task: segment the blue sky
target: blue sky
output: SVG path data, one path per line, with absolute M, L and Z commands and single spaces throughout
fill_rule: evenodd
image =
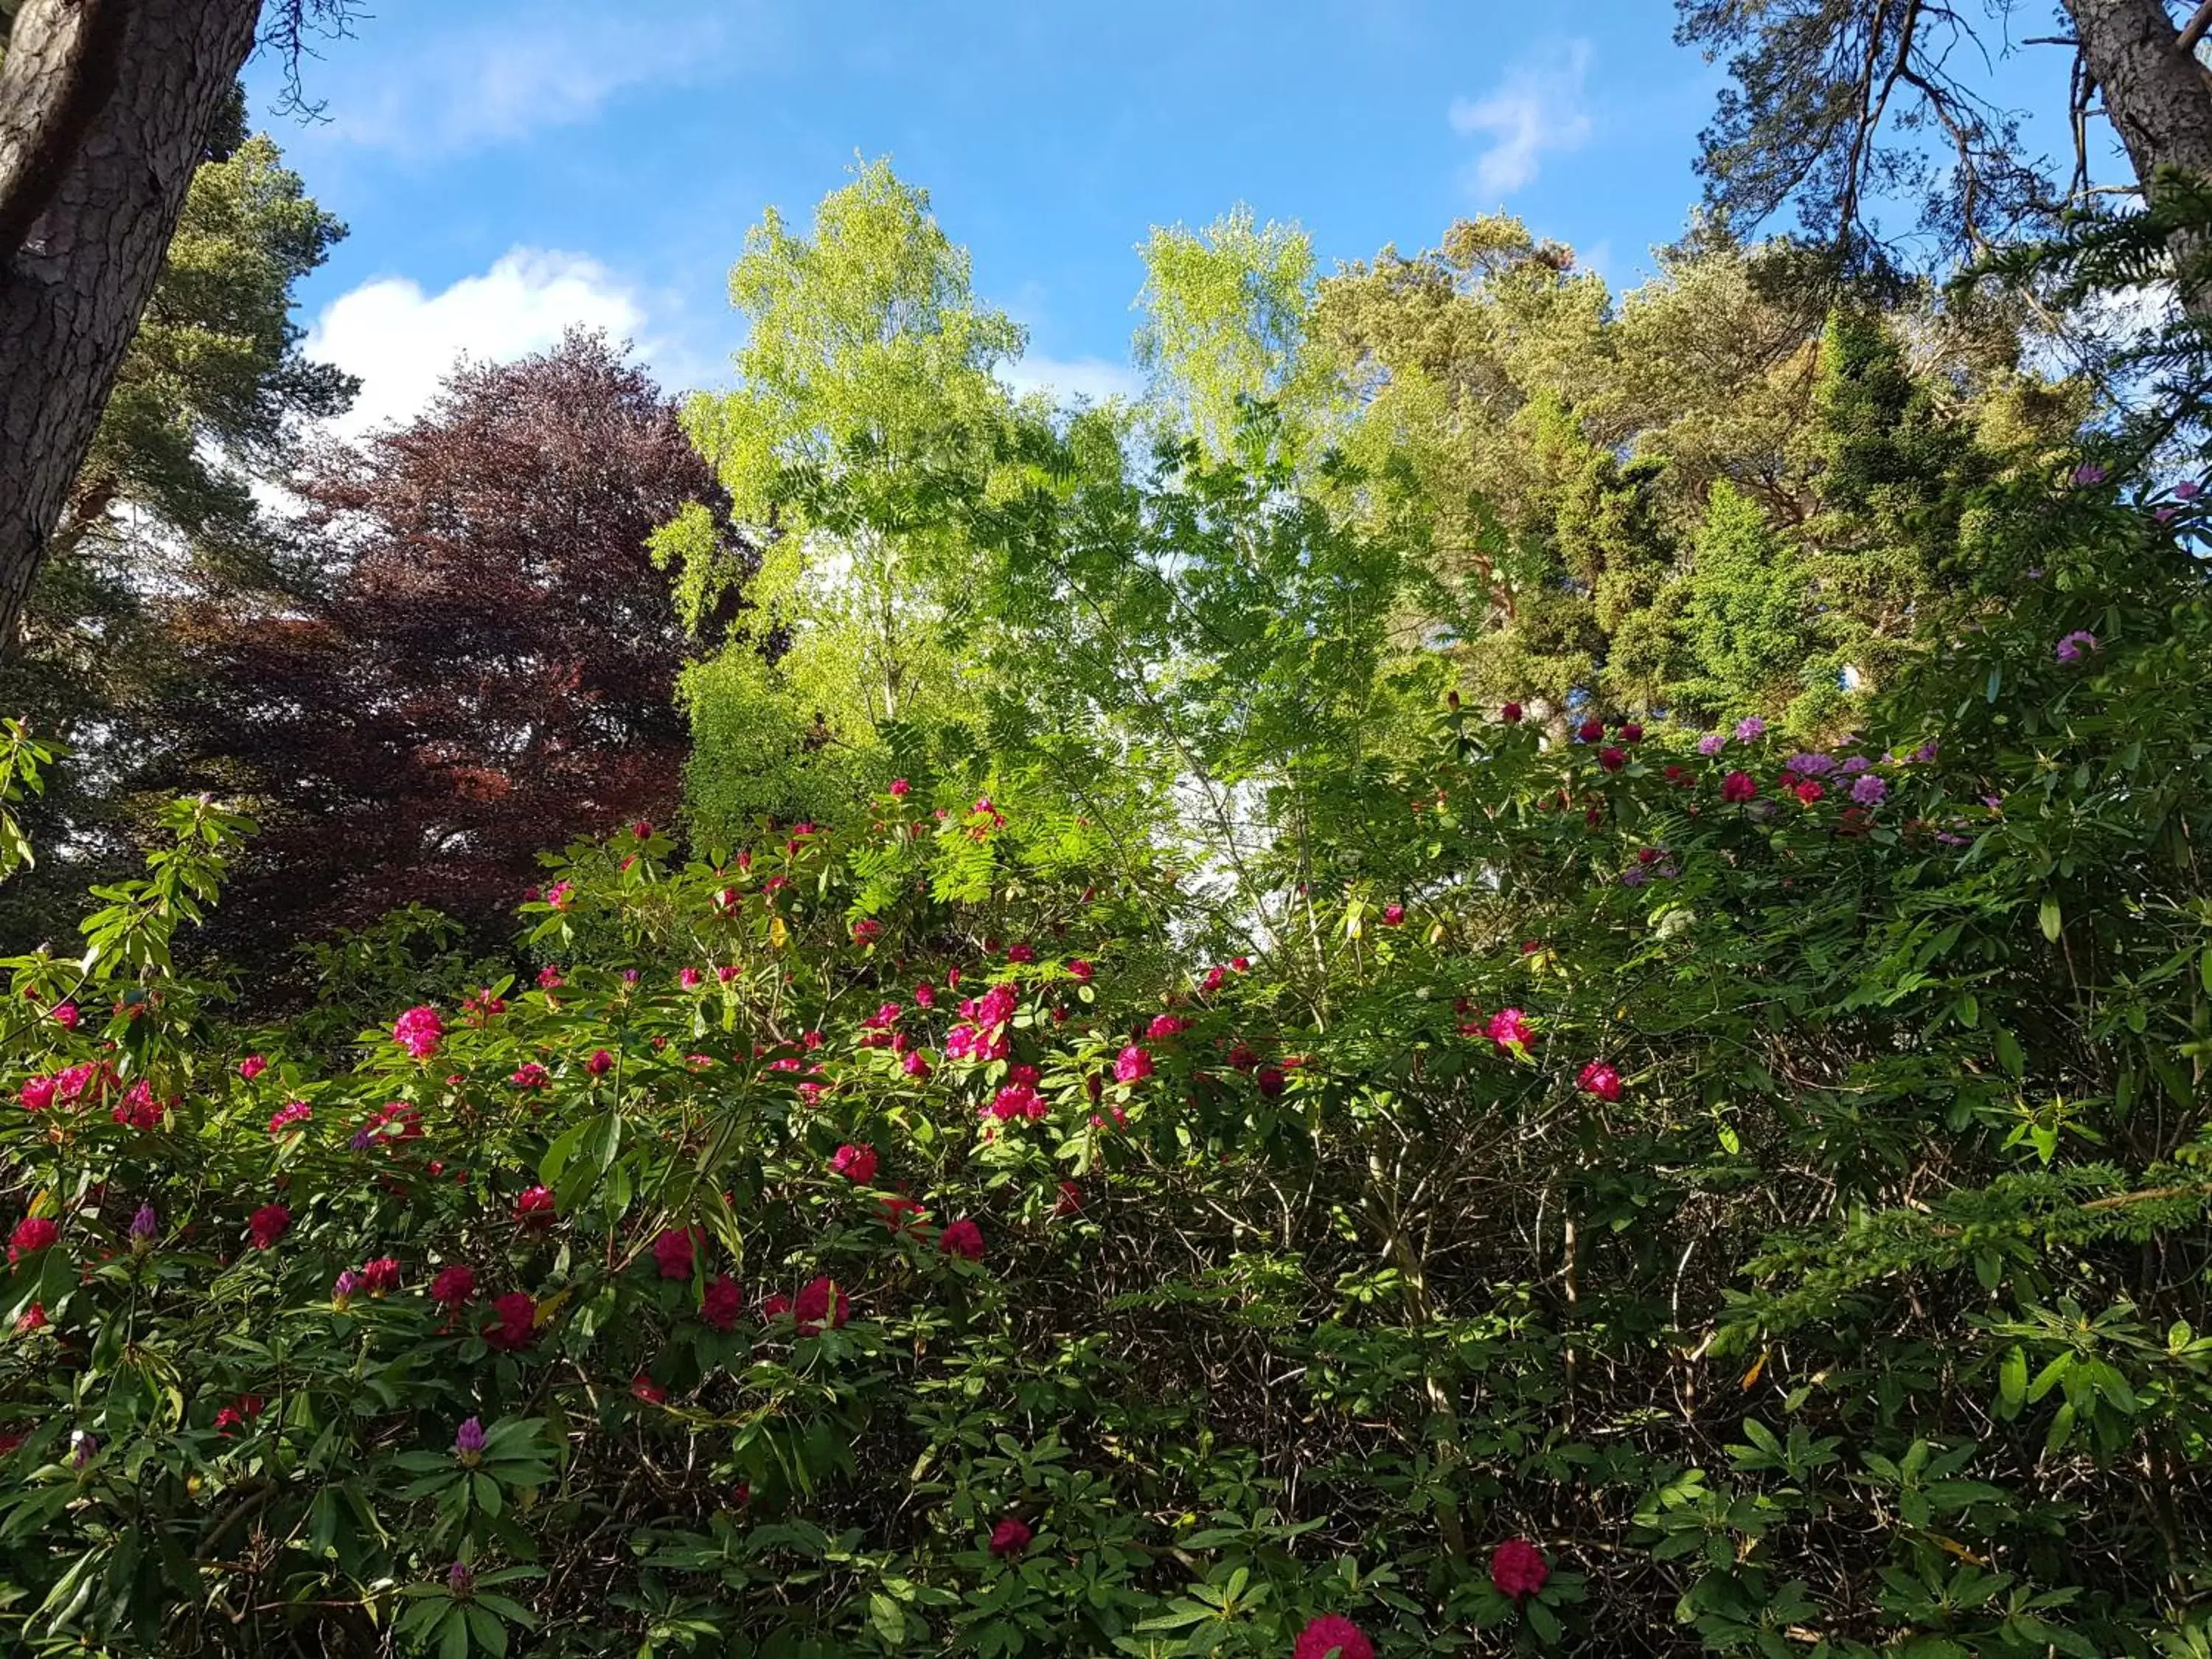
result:
M 1691 161 L 1720 73 L 1674 43 L 1668 0 L 1117 0 L 1109 4 L 781 1 L 387 0 L 305 71 L 329 118 L 305 128 L 270 115 L 275 66 L 252 67 L 257 115 L 352 234 L 302 295 L 314 347 L 368 380 L 361 420 L 408 413 L 458 349 L 500 358 L 541 348 L 574 319 L 630 336 L 672 388 L 722 381 L 739 329 L 723 283 L 746 229 L 769 204 L 801 221 L 859 153 L 890 155 L 902 175 L 927 188 L 947 232 L 973 250 L 977 289 L 1030 326 L 1029 378 L 1096 392 L 1125 384 L 1139 243 L 1154 223 L 1204 223 L 1240 202 L 1307 228 L 1322 263 L 1432 245 L 1455 216 L 1505 207 L 1577 249 L 1620 288 L 1649 270 L 1648 246 L 1674 236 L 1698 191 Z M 2063 95 L 2063 57 L 2004 71 L 2033 95 Z

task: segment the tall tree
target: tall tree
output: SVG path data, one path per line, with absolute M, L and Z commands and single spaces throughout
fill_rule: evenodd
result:
M 810 236 L 795 234 L 772 209 L 751 231 L 729 282 L 733 303 L 750 322 L 733 392 L 696 395 L 684 408 L 684 425 L 731 495 L 737 517 L 766 544 L 743 634 L 689 684 L 700 742 L 694 803 L 715 824 L 805 801 L 787 761 L 798 749 L 851 759 L 866 755 L 885 726 L 927 725 L 962 705 L 957 632 L 945 623 L 971 584 L 959 508 L 979 496 L 1000 453 L 1015 405 L 994 371 L 1020 354 L 1023 331 L 1002 313 L 975 301 L 969 257 L 936 223 L 926 192 L 904 184 L 879 160 L 817 205 Z M 702 626 L 738 571 L 712 518 L 697 510 L 670 526 L 655 545 L 678 570 L 678 592 L 688 619 Z M 772 672 L 758 661 L 762 629 L 774 628 L 784 647 Z
M 264 823 L 245 876 L 257 929 L 278 939 L 422 901 L 474 922 L 498 914 L 530 879 L 539 848 L 674 807 L 685 743 L 672 695 L 687 637 L 646 545 L 654 528 L 694 506 L 726 526 L 724 499 L 650 377 L 599 337 L 572 333 L 555 351 L 515 363 L 459 367 L 430 410 L 410 424 L 319 453 L 289 484 L 307 505 L 295 529 L 324 574 L 319 585 L 287 593 L 216 596 L 181 605 L 173 621 L 190 677 L 174 715 L 185 739 L 160 781 L 214 789 L 242 800 Z
M 1990 36 L 2018 12 L 2016 0 L 1993 0 L 1978 22 L 1972 9 L 1927 0 L 1678 0 L 1680 40 L 1728 58 L 1731 77 L 1702 143 L 1709 198 L 1748 228 L 1790 206 L 1802 228 L 1858 269 L 1896 267 L 1902 234 L 1878 220 L 1879 203 L 1921 204 L 1918 225 L 1943 255 L 1982 252 L 2024 229 L 2048 224 L 2063 208 L 2089 205 L 2097 189 L 2088 137 L 2092 109 L 2100 109 L 2122 140 L 2136 185 L 2156 200 L 2168 170 L 2201 178 L 2212 173 L 2212 86 L 2195 52 L 2212 14 L 2183 0 L 2063 0 L 2072 34 L 2038 37 L 2033 46 L 2070 47 L 2074 159 L 2066 175 L 2021 145 L 2018 118 L 1976 74 L 2002 44 Z M 2184 296 L 2200 321 L 2212 316 L 2212 283 L 2192 268 Z
M 183 210 L 194 172 L 224 126 L 238 71 L 254 41 L 261 0 L 28 0 L 1 15 L 9 23 L 0 68 L 0 640 L 9 635 L 51 543 Z M 301 30 L 317 20 L 343 27 L 349 0 L 281 0 L 269 9 L 267 29 L 278 44 L 296 54 Z
M 308 424 L 343 409 L 355 388 L 350 377 L 305 357 L 292 313 L 295 283 L 319 264 L 343 229 L 309 197 L 268 137 L 246 135 L 242 93 L 194 178 L 177 231 L 26 607 L 0 658 L 0 704 L 73 750 L 28 811 L 36 842 L 50 854 L 41 866 L 0 892 L 0 933 L 33 940 L 66 931 L 88 879 L 136 854 L 137 808 L 125 787 L 129 769 L 164 744 L 162 703 L 176 656 L 161 607 L 181 594 L 266 582 L 283 554 L 252 486 L 285 475 Z

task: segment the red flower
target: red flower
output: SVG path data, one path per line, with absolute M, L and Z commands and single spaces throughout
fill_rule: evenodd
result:
M 1073 1181 L 1062 1181 L 1058 1187 L 1059 1195 L 1053 1212 L 1055 1216 L 1069 1216 L 1080 1213 L 1084 1207 L 1084 1198 L 1081 1188 Z
M 501 1296 L 492 1303 L 493 1320 L 483 1329 L 484 1339 L 492 1348 L 504 1352 L 518 1352 L 530 1346 L 534 1337 L 536 1303 L 529 1293 L 518 1291 Z
M 1733 804 L 1747 802 L 1756 797 L 1759 792 L 1755 781 L 1749 774 L 1737 769 L 1728 774 L 1723 781 L 1722 793 L 1724 801 Z
M 1500 1544 L 1493 1553 L 1491 1564 L 1491 1582 L 1499 1592 L 1517 1601 L 1541 1589 L 1548 1578 L 1550 1569 L 1540 1549 L 1524 1539 L 1515 1538 Z
M 394 1023 L 393 1034 L 395 1041 L 415 1059 L 427 1059 L 436 1052 L 443 1036 L 441 1021 L 436 1008 L 428 1006 L 419 1006 L 407 1011 Z
M 856 945 L 866 946 L 871 944 L 879 937 L 882 930 L 881 922 L 872 918 L 865 918 L 853 924 L 851 931 L 852 939 Z
M 609 1051 L 603 1048 L 595 1051 L 586 1063 L 586 1071 L 593 1077 L 603 1076 L 613 1068 L 613 1059 Z
M 1067 971 L 1079 982 L 1088 984 L 1095 975 L 1095 968 L 1089 961 L 1079 958 L 1069 958 L 1066 963 Z
M 1310 1620 L 1296 1639 L 1291 1659 L 1375 1659 L 1375 1651 L 1370 1642 L 1349 1619 L 1335 1614 L 1325 1614 Z
M 831 1171 L 864 1186 L 872 1181 L 878 1170 L 878 1156 L 872 1146 L 845 1144 L 839 1146 L 830 1164 Z
M 1533 1033 L 1522 1011 L 1509 1007 L 1491 1017 L 1485 1035 L 1500 1048 L 1523 1054 L 1533 1041 Z
M 40 1076 L 29 1079 L 21 1086 L 18 1098 L 26 1109 L 35 1111 L 46 1109 L 53 1103 L 58 1086 L 58 1079 L 52 1076 Z
M 219 1410 L 214 1420 L 214 1426 L 220 1431 L 228 1433 L 255 1419 L 265 1407 L 264 1397 L 253 1394 L 245 1394 L 239 1396 L 231 1406 Z
M 1516 702 L 1508 702 L 1502 705 L 1500 711 L 1500 719 L 1506 723 L 1518 723 L 1523 717 L 1522 706 Z
M 1164 1040 L 1181 1034 L 1187 1027 L 1187 1022 L 1176 1016 L 1164 1013 L 1152 1018 L 1146 1029 L 1146 1036 L 1151 1039 Z
M 1027 1549 L 1033 1538 L 1032 1529 L 1018 1518 L 1007 1517 L 1001 1520 L 992 1531 L 989 1547 L 993 1553 L 1002 1557 L 1019 1554 Z
M 1012 963 L 1024 964 L 1033 963 L 1038 959 L 1034 947 L 1024 942 L 1012 945 L 1006 951 L 1007 960 Z
M 634 1377 L 630 1385 L 630 1393 L 642 1402 L 652 1404 L 665 1404 L 667 1397 L 665 1389 L 653 1382 L 648 1376 L 641 1372 Z
M 1286 1085 L 1285 1073 L 1275 1066 L 1263 1066 L 1257 1070 L 1255 1079 L 1259 1091 L 1264 1097 L 1273 1098 L 1281 1096 Z
M 1402 925 L 1405 918 L 1405 908 L 1401 903 L 1393 902 L 1384 907 L 1381 918 L 1383 925 L 1395 927 Z
M 531 1188 L 519 1196 L 514 1206 L 514 1218 L 518 1225 L 548 1225 L 557 1219 L 555 1195 L 548 1188 L 541 1185 Z
M 371 1296 L 380 1296 L 400 1289 L 401 1267 L 396 1259 L 387 1257 L 370 1261 L 363 1267 L 362 1276 L 363 1287 Z
M 64 1002 L 56 1006 L 51 1012 L 51 1018 L 65 1029 L 71 1030 L 76 1030 L 80 1021 L 80 1012 L 73 1003 Z
M 1115 1080 L 1121 1083 L 1136 1083 L 1153 1075 L 1153 1063 L 1148 1052 L 1140 1046 L 1131 1043 L 1121 1049 L 1114 1064 L 1113 1071 Z
M 1607 746 L 1600 752 L 1600 764 L 1606 771 L 1613 772 L 1620 770 L 1625 765 L 1627 758 L 1624 750 L 1617 747 Z
M 550 1080 L 550 1073 L 543 1065 L 535 1061 L 529 1061 L 518 1067 L 511 1075 L 510 1081 L 517 1087 L 530 1090 L 542 1089 L 547 1086 Z
M 249 1231 L 253 1248 L 264 1250 L 272 1248 L 289 1229 L 291 1220 L 289 1211 L 282 1204 L 271 1204 L 257 1210 L 249 1218 Z
M 792 1311 L 792 1298 L 779 1292 L 771 1294 L 764 1299 L 762 1309 L 762 1316 L 764 1321 L 772 1320 Z
M 1595 743 L 1604 736 L 1604 727 L 1603 721 L 1591 717 L 1581 723 L 1576 732 L 1577 738 L 1585 743 Z
M 434 1279 L 429 1291 L 434 1301 L 450 1310 L 458 1309 L 473 1300 L 476 1293 L 476 1276 L 472 1268 L 465 1265 L 455 1264 L 441 1269 Z
M 1622 742 L 1632 745 L 1640 743 L 1644 734 L 1641 724 L 1632 721 L 1625 724 L 1620 728 L 1619 736 Z
M 257 1054 L 250 1055 L 240 1063 L 238 1069 L 239 1074 L 244 1080 L 252 1081 L 266 1069 L 268 1062 L 264 1056 Z
M 21 1333 L 31 1333 L 45 1328 L 48 1322 L 42 1304 L 34 1302 L 17 1321 L 16 1328 Z
M 820 1276 L 809 1282 L 799 1292 L 793 1307 L 798 1332 L 803 1335 L 817 1334 L 825 1325 L 833 1329 L 842 1327 L 849 1316 L 849 1299 L 829 1276 Z
M 33 1216 L 25 1218 L 17 1224 L 9 1237 L 9 1260 L 12 1266 L 23 1255 L 35 1254 L 50 1247 L 58 1241 L 58 1225 L 50 1218 Z
M 1826 792 L 1823 786 L 1814 781 L 1808 779 L 1796 784 L 1794 793 L 1801 804 L 1809 806 L 1823 798 Z
M 735 1280 L 726 1275 L 718 1275 L 707 1286 L 702 1303 L 700 1316 L 702 1322 L 725 1333 L 732 1329 L 742 1305 L 741 1288 Z
M 927 1212 L 921 1203 L 908 1197 L 893 1194 L 882 1199 L 882 1212 L 888 1229 L 894 1233 L 909 1231 L 917 1224 L 927 1219 Z
M 689 1229 L 670 1229 L 660 1232 L 651 1249 L 663 1279 L 688 1279 L 693 1274 L 696 1247 L 693 1231 Z
M 939 1243 L 940 1252 L 961 1256 L 970 1261 L 981 1261 L 984 1254 L 984 1242 L 977 1224 L 971 1219 L 963 1218 L 948 1224 L 942 1232 Z
M 1578 1086 L 1583 1091 L 1608 1102 L 1617 1102 L 1622 1096 L 1622 1082 L 1617 1069 L 1610 1064 L 1601 1060 L 1593 1060 L 1582 1067 L 1578 1079 Z

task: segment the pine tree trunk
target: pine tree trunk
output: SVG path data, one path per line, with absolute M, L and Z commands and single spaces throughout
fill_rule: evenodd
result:
M 258 0 L 24 0 L 0 61 L 0 640 L 13 640 L 18 620 L 179 218 L 191 176 L 254 38 Z
M 2088 73 L 2101 94 L 2103 104 L 2148 196 L 2160 167 L 2172 167 L 2197 175 L 2212 177 L 2212 83 L 2193 54 L 2178 50 L 2179 34 L 2163 0 L 2066 0 Z M 2185 275 L 2181 298 L 2191 315 L 2201 321 L 2212 320 L 2212 279 L 2200 236 L 2173 250 Z

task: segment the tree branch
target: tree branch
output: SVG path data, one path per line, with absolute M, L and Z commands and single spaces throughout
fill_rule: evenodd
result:
M 2212 0 L 2203 0 L 2178 36 L 2174 44 L 2175 52 L 2185 56 L 2191 54 L 2198 42 L 2212 27 Z

